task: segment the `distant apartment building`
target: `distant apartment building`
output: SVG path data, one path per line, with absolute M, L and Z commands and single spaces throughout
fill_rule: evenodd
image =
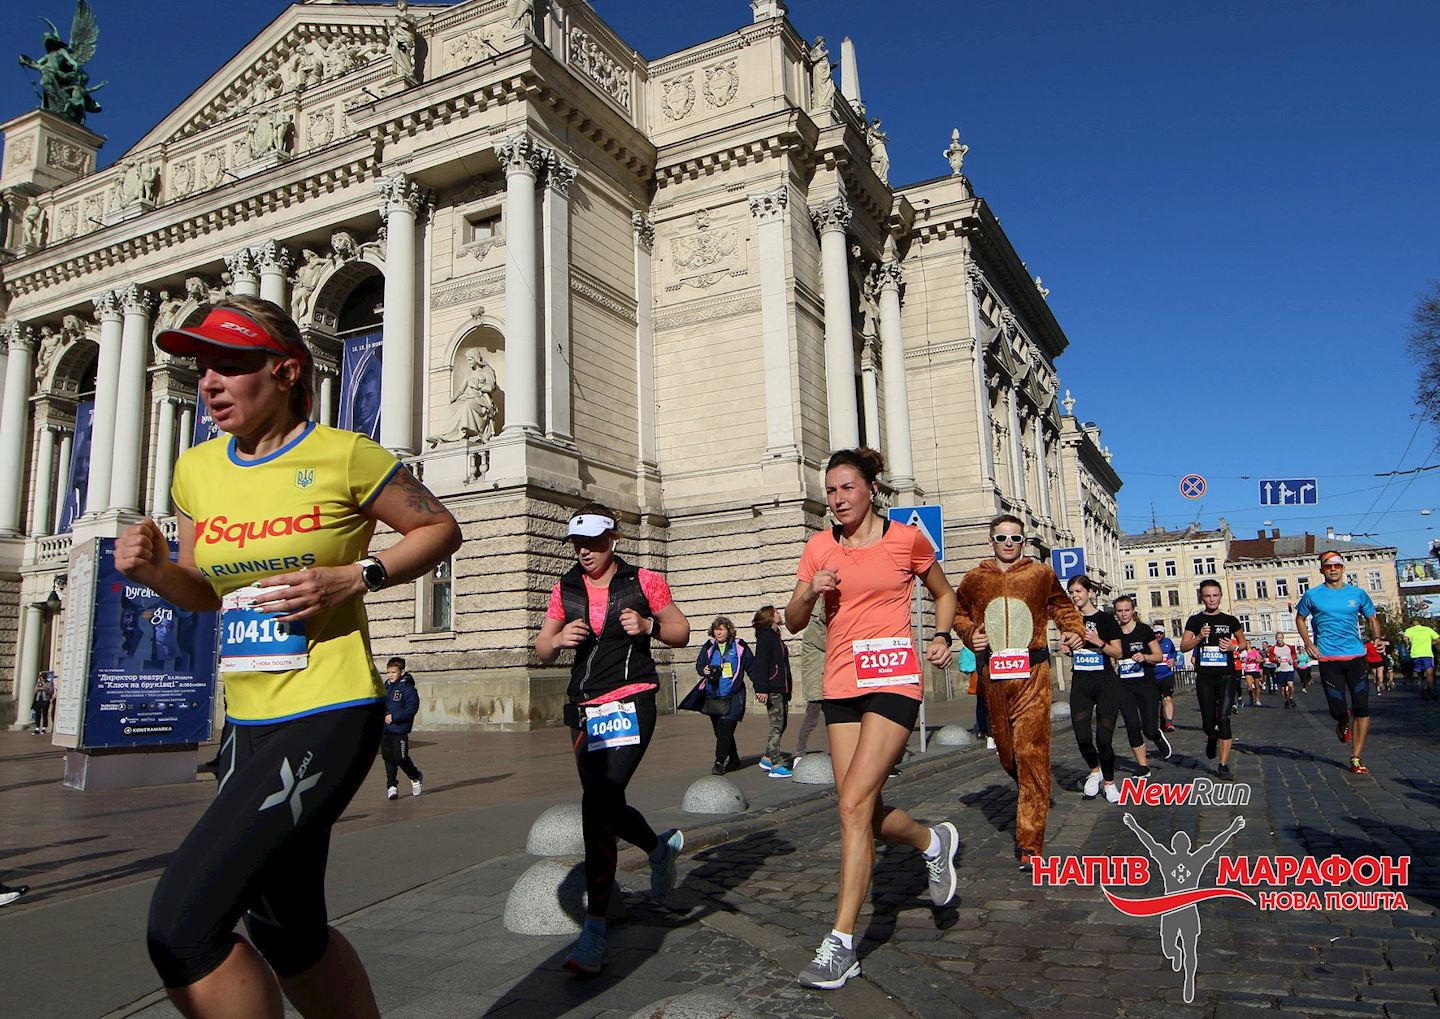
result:
M 1136 598 L 1138 612 L 1146 621 L 1163 620 L 1169 635 L 1179 634 L 1185 619 L 1198 608 L 1198 585 L 1207 578 L 1215 578 L 1228 593 L 1224 575 L 1231 539 L 1228 524 L 1222 519 L 1220 529 L 1207 530 L 1193 524 L 1182 530 L 1151 529 L 1139 534 L 1121 536 L 1120 542 L 1121 574 L 1116 593 L 1130 593 Z

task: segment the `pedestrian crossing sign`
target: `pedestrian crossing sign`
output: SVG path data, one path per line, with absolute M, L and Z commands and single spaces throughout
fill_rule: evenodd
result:
M 892 507 L 888 510 L 888 519 L 918 528 L 926 537 L 935 549 L 937 561 L 944 562 L 943 509 L 940 505 L 920 505 L 918 506 Z

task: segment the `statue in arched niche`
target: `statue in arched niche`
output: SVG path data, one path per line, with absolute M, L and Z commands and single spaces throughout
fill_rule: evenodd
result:
M 444 443 L 464 440 L 483 443 L 493 437 L 498 413 L 492 395 L 496 391 L 497 375 L 479 351 L 472 349 L 465 354 L 468 372 L 458 392 L 451 401 L 452 417 L 449 429 L 428 437 L 427 441 L 432 447 Z

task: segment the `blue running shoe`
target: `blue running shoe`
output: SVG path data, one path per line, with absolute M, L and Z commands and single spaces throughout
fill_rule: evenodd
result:
M 651 895 L 658 900 L 665 898 L 673 889 L 676 882 L 676 860 L 684 845 L 684 833 L 677 829 L 672 829 L 661 836 L 659 849 L 664 851 L 658 860 L 651 858 Z
M 776 762 L 768 771 L 769 777 L 779 779 L 788 778 L 793 776 L 793 770 L 782 763 Z
M 775 766 L 770 757 L 766 756 L 762 756 L 758 763 L 760 769 L 768 772 Z
M 597 975 L 603 970 L 605 949 L 607 938 L 605 933 L 594 929 L 587 924 L 583 927 L 578 940 L 563 964 L 563 968 L 589 978 Z

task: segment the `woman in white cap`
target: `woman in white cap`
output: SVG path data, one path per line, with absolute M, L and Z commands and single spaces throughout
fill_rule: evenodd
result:
M 565 536 L 573 545 L 578 562 L 554 584 L 545 620 L 534 644 L 541 663 L 552 664 L 564 649 L 575 649 L 565 719 L 574 732 L 573 746 L 582 786 L 582 819 L 588 900 L 587 919 L 564 967 L 583 976 L 594 976 L 603 969 L 607 914 L 614 883 L 618 838 L 643 849 L 650 857 L 652 895 L 662 899 L 675 884 L 675 859 L 683 845 L 683 834 L 675 829 L 658 836 L 638 810 L 626 802 L 625 789 L 641 763 L 655 727 L 658 674 L 650 652 L 652 638 L 674 649 L 688 644 L 691 625 L 674 601 L 662 575 L 632 565 L 614 555 L 620 537 L 614 511 L 591 502 L 570 518 Z
M 219 663 L 227 706 L 215 799 L 171 858 L 152 898 L 147 928 L 148 950 L 174 1004 L 186 1017 L 284 1015 L 283 994 L 301 1015 L 379 1016 L 363 963 L 346 938 L 328 924 L 324 887 L 331 831 L 374 762 L 383 722 L 383 689 L 373 662 L 363 599 L 369 593 L 422 576 L 460 546 L 460 531 L 452 515 L 390 453 L 364 436 L 311 422 L 310 355 L 293 320 L 272 302 L 239 295 L 214 304 L 199 324 L 161 332 L 155 339 L 162 351 L 197 359 L 200 392 L 223 435 L 184 452 L 174 469 L 173 494 L 178 524 L 178 561 L 171 561 L 167 539 L 152 519 L 129 528 L 115 541 L 116 568 L 186 612 L 220 611 Z M 379 554 L 366 552 L 378 521 L 402 535 Z M 251 941 L 233 933 L 243 915 Z

